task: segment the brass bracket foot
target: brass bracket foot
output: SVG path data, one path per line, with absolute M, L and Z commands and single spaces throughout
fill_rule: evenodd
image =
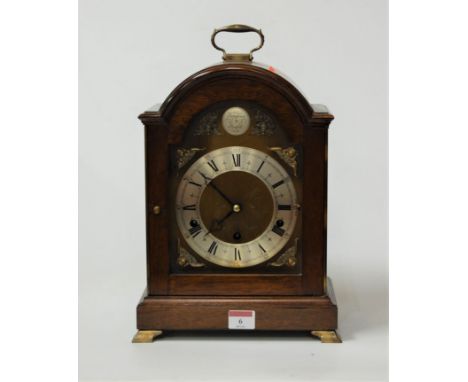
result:
M 155 339 L 156 337 L 160 336 L 163 332 L 160 330 L 139 330 L 135 335 L 132 340 L 133 343 L 152 343 Z
M 311 335 L 317 337 L 321 340 L 322 343 L 341 343 L 342 341 L 338 334 L 333 330 L 329 331 L 311 331 Z

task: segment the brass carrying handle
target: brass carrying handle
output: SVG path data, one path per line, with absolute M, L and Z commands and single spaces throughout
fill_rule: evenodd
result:
M 238 24 L 234 24 L 217 29 L 215 29 L 211 37 L 211 41 L 214 48 L 223 52 L 223 61 L 252 61 L 253 57 L 252 53 L 262 48 L 264 41 L 264 36 L 261 30 L 245 25 Z M 250 32 L 254 32 L 258 34 L 260 38 L 260 43 L 257 47 L 252 49 L 249 53 L 227 53 L 224 49 L 220 47 L 216 44 L 215 39 L 216 35 L 221 32 L 243 33 Z

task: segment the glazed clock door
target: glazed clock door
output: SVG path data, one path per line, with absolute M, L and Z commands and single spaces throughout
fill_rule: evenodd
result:
M 182 289 L 180 293 L 215 294 L 237 294 L 242 293 L 262 295 L 297 293 L 301 282 L 302 256 L 301 242 L 302 230 L 301 205 L 302 200 L 301 147 L 291 142 L 277 120 L 273 112 L 254 102 L 232 101 L 217 103 L 207 108 L 189 122 L 181 143 L 171 147 L 170 172 L 169 176 L 171 181 L 170 204 L 172 213 L 170 231 L 170 277 L 173 281 L 173 293 L 187 282 L 190 286 Z M 194 286 L 192 280 L 205 280 Z

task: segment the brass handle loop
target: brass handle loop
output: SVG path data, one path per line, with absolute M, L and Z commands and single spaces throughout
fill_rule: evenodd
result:
M 261 30 L 245 25 L 238 24 L 234 24 L 217 29 L 215 29 L 211 37 L 211 41 L 214 48 L 223 52 L 223 61 L 252 61 L 253 57 L 252 53 L 262 48 L 264 41 L 264 36 Z M 215 39 L 216 35 L 221 32 L 243 33 L 250 32 L 254 32 L 258 34 L 260 38 L 260 43 L 257 47 L 252 49 L 249 53 L 227 53 L 224 49 L 220 47 L 216 44 Z

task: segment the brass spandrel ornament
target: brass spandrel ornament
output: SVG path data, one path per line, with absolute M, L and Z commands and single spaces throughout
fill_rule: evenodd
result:
M 274 261 L 269 263 L 270 266 L 277 267 L 287 266 L 288 267 L 292 267 L 296 266 L 297 262 L 296 256 L 297 250 L 297 245 L 298 239 L 296 239 L 294 245 L 288 249 L 283 253 Z
M 298 167 L 297 157 L 298 155 L 296 149 L 293 147 L 282 148 L 280 147 L 271 147 L 270 150 L 274 151 L 287 165 L 291 167 L 295 176 L 297 176 L 297 165 Z
M 201 148 L 195 147 L 193 148 L 178 148 L 176 153 L 177 157 L 177 164 L 179 169 L 183 168 L 185 165 L 191 161 L 197 152 L 205 150 L 205 148 Z
M 179 251 L 179 257 L 177 258 L 177 262 L 179 266 L 184 267 L 191 267 L 198 268 L 206 266 L 204 265 L 206 264 L 200 262 L 192 255 L 185 249 L 182 247 L 180 247 L 180 242 L 178 243 Z

